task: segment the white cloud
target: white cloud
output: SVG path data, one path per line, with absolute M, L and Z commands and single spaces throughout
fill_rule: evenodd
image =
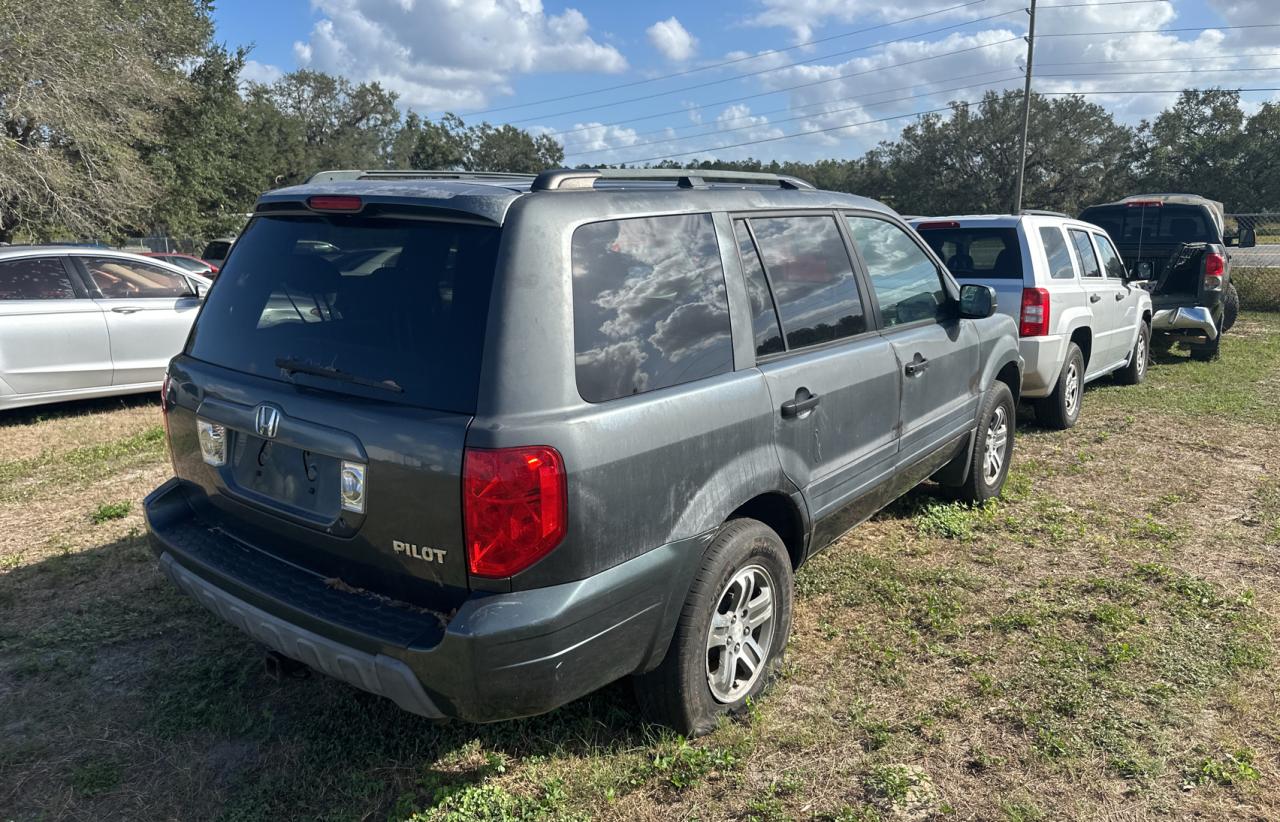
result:
M 589 21 L 573 7 L 556 16 L 545 13 L 540 0 L 470 0 L 467 4 L 450 0 L 311 0 L 320 17 L 307 40 L 293 44 L 299 66 L 343 75 L 355 81 L 377 81 L 400 95 L 402 104 L 433 110 L 484 107 L 494 95 L 511 95 L 510 77 L 517 74 L 573 71 L 615 73 L 626 70 L 628 62 L 615 47 L 600 43 L 589 34 Z
M 284 72 L 277 66 L 270 64 L 265 64 L 255 60 L 249 59 L 245 63 L 241 71 L 241 82 L 247 82 L 265 84 L 270 84 L 281 78 Z
M 650 43 L 671 62 L 684 62 L 694 55 L 698 42 L 696 38 L 688 32 L 674 15 L 666 20 L 656 22 L 646 30 Z
M 745 20 L 747 25 L 766 28 L 784 27 L 792 30 L 795 43 L 814 39 L 815 31 L 830 22 L 859 24 L 860 28 L 928 13 L 956 5 L 955 0 L 921 0 L 909 6 L 887 3 L 882 0 L 758 0 L 765 9 Z M 972 6 L 947 14 L 939 14 L 929 20 L 938 20 L 979 16 Z

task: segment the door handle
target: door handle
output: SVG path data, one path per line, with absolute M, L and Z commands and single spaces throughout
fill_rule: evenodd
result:
M 912 360 L 904 365 L 904 374 L 909 377 L 917 376 L 924 373 L 928 366 L 929 361 L 917 352 Z
M 1125 294 L 1117 292 L 1115 295 L 1115 300 L 1117 301 L 1121 301 L 1125 298 Z
M 130 314 L 138 312 L 140 309 L 132 307 L 113 307 L 111 312 L 122 314 Z
M 1089 299 L 1091 303 L 1098 303 L 1101 299 L 1100 295 L 1096 294 L 1091 294 Z
M 809 392 L 807 388 L 802 387 L 796 390 L 795 398 L 784 402 L 780 408 L 783 418 L 792 418 L 799 417 L 810 411 L 819 404 L 820 396 Z

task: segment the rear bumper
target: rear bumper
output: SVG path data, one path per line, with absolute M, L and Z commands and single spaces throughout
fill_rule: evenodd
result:
M 1152 317 L 1152 332 L 1190 332 L 1204 334 L 1210 341 L 1218 337 L 1218 330 L 1211 309 L 1201 306 L 1157 310 Z
M 1024 361 L 1021 397 L 1028 399 L 1036 399 L 1048 396 L 1055 389 L 1065 360 L 1068 338 L 1063 335 L 1049 335 L 1049 336 L 1021 338 L 1019 343 L 1020 353 Z
M 592 577 L 571 583 L 506 594 L 474 593 L 451 617 L 332 586 L 318 575 L 278 559 L 200 521 L 187 505 L 180 481 L 171 480 L 147 497 L 145 505 L 150 541 L 168 578 L 216 615 L 277 652 L 362 689 L 391 699 L 405 710 L 432 718 L 452 717 L 473 721 L 503 720 L 547 712 L 625 675 L 656 666 L 669 644 L 675 622 L 709 534 L 663 546 Z

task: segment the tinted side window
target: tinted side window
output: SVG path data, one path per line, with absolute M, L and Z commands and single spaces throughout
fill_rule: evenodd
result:
M 867 329 L 865 313 L 848 254 L 834 218 L 830 216 L 797 216 L 750 219 L 778 309 L 788 350 L 858 335 Z
M 1076 275 L 1074 264 L 1060 228 L 1048 226 L 1039 228 L 1041 238 L 1049 265 L 1050 276 L 1055 279 L 1073 279 Z
M 757 357 L 784 351 L 784 347 L 779 322 L 763 266 L 745 220 L 734 220 L 734 228 L 737 241 L 746 285 L 751 306 L 754 342 Z
M 1095 234 L 1094 239 L 1097 245 L 1098 252 L 1101 258 L 1104 270 L 1107 277 L 1118 279 L 1124 279 L 1125 271 L 1123 263 L 1108 238 L 1102 235 Z
M 883 322 L 886 327 L 926 319 L 938 319 L 947 301 L 938 269 L 935 264 L 907 233 L 893 223 L 875 218 L 847 215 L 847 220 L 856 245 L 864 261 L 879 303 Z
M 76 297 L 74 288 L 61 260 L 56 258 L 32 258 L 0 262 L 0 300 L 27 300 L 72 299 Z
M 172 298 L 189 296 L 193 293 L 186 279 L 179 275 L 158 267 L 122 258 L 108 258 L 84 257 L 83 261 L 93 282 L 101 292 L 104 298 Z
M 1074 245 L 1085 277 L 1102 277 L 1101 269 L 1089 238 L 1088 232 L 1078 229 L 1070 229 L 1069 232 Z
M 605 221 L 581 226 L 573 234 L 572 257 L 576 373 L 579 392 L 586 401 L 598 402 L 688 382 L 730 371 L 733 367 L 731 335 L 723 271 L 712 216 L 706 214 Z

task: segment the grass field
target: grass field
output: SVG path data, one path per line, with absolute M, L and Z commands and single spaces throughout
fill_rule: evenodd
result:
M 260 653 L 251 642 L 175 592 L 159 574 L 143 538 L 139 499 L 170 472 L 154 400 L 104 401 L 8 414 L 0 423 L 0 819 L 480 819 L 771 820 L 1280 818 L 1280 719 L 1276 683 L 1280 578 L 1280 315 L 1246 314 L 1225 340 L 1223 361 L 1200 365 L 1175 352 L 1159 360 L 1144 386 L 1123 389 L 1104 381 L 1087 391 L 1081 426 L 1065 434 L 1022 424 L 1005 499 L 976 510 L 946 503 L 922 487 L 850 534 L 800 571 L 794 632 L 783 677 L 747 717 L 693 743 L 639 723 L 628 684 L 621 683 L 545 717 L 491 726 L 433 725 L 321 675 L 276 684 L 262 674 Z

